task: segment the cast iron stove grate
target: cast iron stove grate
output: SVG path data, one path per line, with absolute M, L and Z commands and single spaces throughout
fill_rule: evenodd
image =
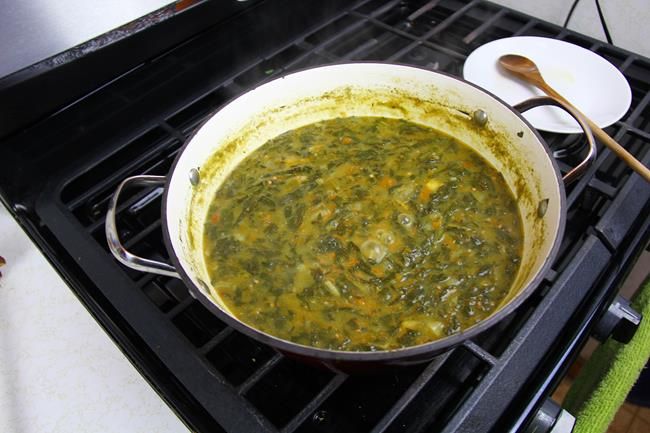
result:
M 36 212 L 52 254 L 68 254 L 79 267 L 61 271 L 72 280 L 86 284 L 79 297 L 102 307 L 109 320 L 99 318 L 109 331 L 121 330 L 123 348 L 188 424 L 199 430 L 294 432 L 457 432 L 500 431 L 523 424 L 548 394 L 613 293 L 623 268 L 647 239 L 649 191 L 643 181 L 604 148 L 588 173 L 568 190 L 567 230 L 557 260 L 533 297 L 517 313 L 491 331 L 428 363 L 370 376 L 348 376 L 304 366 L 227 327 L 191 297 L 180 280 L 135 272 L 116 263 L 106 248 L 104 217 L 109 197 L 123 178 L 137 174 L 166 174 L 181 144 L 211 112 L 255 84 L 300 68 L 346 60 L 375 60 L 408 63 L 460 76 L 466 55 L 483 43 L 513 35 L 538 35 L 563 39 L 591 49 L 610 60 L 623 72 L 634 90 L 631 110 L 607 131 L 647 165 L 650 160 L 650 64 L 646 59 L 487 2 L 450 0 L 412 1 L 373 0 L 358 3 L 295 36 L 285 44 L 246 60 L 218 46 L 232 30 L 224 26 L 209 31 L 124 76 L 59 115 L 64 126 L 84 121 L 85 128 L 45 129 L 48 124 L 37 126 L 52 142 L 63 141 L 70 155 L 98 139 L 98 150 L 90 155 L 80 150 L 75 161 L 84 169 L 55 174 L 36 204 Z M 161 187 L 127 194 L 119 207 L 118 225 L 127 248 L 145 257 L 167 260 L 161 235 L 160 209 Z M 565 170 L 577 161 L 582 147 L 581 137 L 543 134 L 552 147 L 569 154 L 560 165 Z M 89 122 L 96 113 L 103 113 L 96 125 Z

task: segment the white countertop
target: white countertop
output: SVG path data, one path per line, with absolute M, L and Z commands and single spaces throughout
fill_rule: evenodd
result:
M 1 268 L 0 287 L 0 432 L 121 432 L 187 432 L 187 428 L 141 376 L 84 307 L 0 203 L 0 255 L 6 259 L 7 264 Z

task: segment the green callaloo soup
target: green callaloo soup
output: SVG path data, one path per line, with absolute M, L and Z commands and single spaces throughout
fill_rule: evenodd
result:
M 426 343 L 461 331 L 488 316 L 507 294 L 519 268 L 522 246 L 522 225 L 516 202 L 500 173 L 469 147 L 436 130 L 406 121 L 379 117 L 347 117 L 318 122 L 285 133 L 269 141 L 244 159 L 220 186 L 210 206 L 204 229 L 204 256 L 215 298 L 219 296 L 237 318 L 266 333 L 307 346 L 350 351 L 370 351 L 394 349 Z

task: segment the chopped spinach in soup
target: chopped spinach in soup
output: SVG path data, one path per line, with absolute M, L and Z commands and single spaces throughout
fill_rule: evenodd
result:
M 456 333 L 487 317 L 507 294 L 519 268 L 523 236 L 517 204 L 499 172 L 466 145 L 438 131 L 408 121 L 377 117 L 348 117 L 319 122 L 289 131 L 267 142 L 241 162 L 219 188 L 211 204 L 204 229 L 204 256 L 214 292 L 239 319 L 266 333 L 304 345 L 347 351 L 375 351 L 418 345 Z

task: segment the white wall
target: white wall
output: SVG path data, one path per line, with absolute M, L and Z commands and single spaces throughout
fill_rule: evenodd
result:
M 650 58 L 650 0 L 599 0 L 614 45 Z M 497 3 L 559 25 L 563 25 L 573 0 L 490 0 L 494 3 Z M 595 0 L 580 0 L 569 23 L 568 28 L 604 41 L 606 40 L 602 30 L 596 7 Z

